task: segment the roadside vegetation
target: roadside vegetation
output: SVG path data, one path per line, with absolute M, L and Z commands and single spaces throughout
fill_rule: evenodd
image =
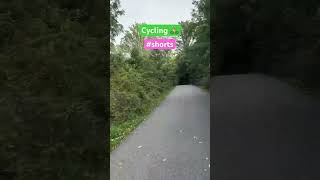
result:
M 110 131 L 110 152 L 135 129 L 160 103 L 170 91 L 174 87 L 178 84 L 192 84 L 200 86 L 208 87 L 209 69 L 209 1 L 206 0 L 194 1 L 195 8 L 192 13 L 192 20 L 184 22 L 180 22 L 183 28 L 182 36 L 178 40 L 178 47 L 177 51 L 161 50 L 148 51 L 143 49 L 143 39 L 138 33 L 138 23 L 134 24 L 127 30 L 123 32 L 123 26 L 118 22 L 117 18 L 125 13 L 121 8 L 120 0 L 111 0 L 111 40 L 110 45 L 111 53 L 110 68 L 111 72 L 110 87 L 110 120 L 111 124 Z M 119 45 L 115 43 L 114 38 L 121 32 L 125 33 Z
M 76 1 L 72 0 L 38 0 L 34 1 L 8 0 L 0 1 L 0 145 L 0 180 L 55 180 L 59 179 L 96 180 L 107 180 L 106 165 L 108 161 L 106 155 L 106 124 L 105 103 L 106 75 L 105 60 L 106 56 L 105 47 L 106 38 L 104 16 L 103 2 L 95 0 Z
M 170 88 L 162 93 L 159 97 L 155 97 L 152 102 L 150 102 L 149 106 L 144 109 L 142 113 L 136 114 L 131 114 L 130 116 L 130 120 L 128 121 L 113 122 L 110 127 L 110 149 L 111 151 L 115 149 L 132 131 L 142 122 L 146 119 L 155 108 L 161 104 L 161 103 L 171 91 L 174 88 Z

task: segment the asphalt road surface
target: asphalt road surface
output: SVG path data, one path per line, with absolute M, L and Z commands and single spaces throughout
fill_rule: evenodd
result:
M 267 76 L 251 74 L 253 75 L 241 75 L 219 76 L 213 79 L 211 85 L 211 122 L 213 127 L 211 131 L 212 137 L 211 147 L 213 151 L 212 158 L 212 168 L 214 171 L 211 176 L 216 180 L 320 180 L 320 105 L 318 101 L 311 97 L 305 95 L 300 91 L 287 85 L 287 84 Z M 213 169 L 213 161 L 215 161 L 215 166 Z
M 110 162 L 110 179 L 113 180 L 210 180 L 210 98 L 209 93 L 197 87 L 189 85 L 183 85 L 176 87 L 154 112 L 117 148 L 111 153 Z

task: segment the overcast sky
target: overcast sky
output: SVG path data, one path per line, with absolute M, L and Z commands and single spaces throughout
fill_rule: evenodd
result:
M 129 26 L 130 26 L 136 22 L 141 23 L 143 22 L 151 24 L 176 24 L 180 21 L 191 20 L 191 12 L 193 8 L 192 0 L 120 0 L 121 7 L 126 13 L 118 19 L 120 23 L 124 26 L 124 30 L 127 30 Z M 121 38 L 124 36 L 121 34 L 116 37 L 116 42 L 119 43 Z

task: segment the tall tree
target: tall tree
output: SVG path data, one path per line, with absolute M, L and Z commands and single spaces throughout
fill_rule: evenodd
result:
M 124 15 L 124 10 L 121 10 L 120 0 L 111 0 L 110 3 L 110 38 L 113 42 L 114 40 L 114 39 L 123 29 L 123 27 L 118 21 L 119 16 Z
M 180 22 L 183 28 L 181 39 L 182 48 L 178 57 L 178 70 L 177 72 L 179 76 L 180 82 L 184 84 L 189 83 L 206 86 L 208 82 L 210 70 L 210 25 L 209 27 L 210 18 L 209 14 L 210 10 L 210 1 L 206 0 L 195 1 L 193 3 L 195 7 L 192 12 L 192 21 Z
M 188 49 L 194 41 L 194 32 L 196 25 L 194 22 L 190 21 L 182 21 L 178 23 L 181 25 L 182 29 L 181 35 L 179 39 L 177 41 L 178 45 L 178 51 L 180 51 Z

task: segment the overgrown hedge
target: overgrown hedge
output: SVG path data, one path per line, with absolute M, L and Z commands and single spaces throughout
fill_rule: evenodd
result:
M 133 57 L 126 59 L 123 56 L 119 59 L 115 59 L 112 61 L 111 74 L 110 102 L 111 120 L 112 122 L 117 121 L 128 121 L 134 116 L 141 114 L 148 108 L 154 99 L 158 97 L 163 92 L 176 84 L 175 63 L 174 59 L 163 59 L 157 60 L 151 59 L 150 54 L 145 56 L 138 57 Z M 139 65 L 136 64 L 139 60 Z

